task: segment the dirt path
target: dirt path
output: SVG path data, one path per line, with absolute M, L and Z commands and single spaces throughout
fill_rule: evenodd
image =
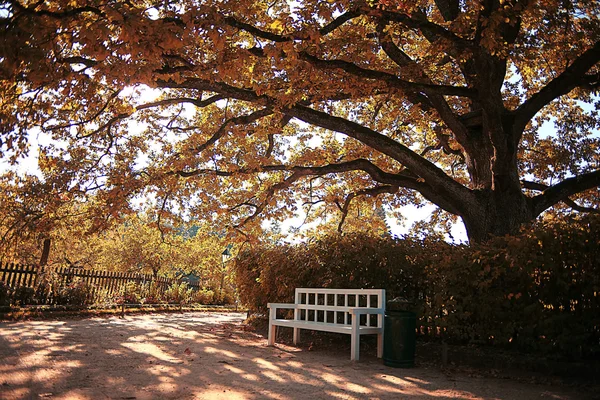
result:
M 434 368 L 397 369 L 384 366 L 381 361 L 368 354 L 361 354 L 361 362 L 349 362 L 349 354 L 331 351 L 309 351 L 283 345 L 267 347 L 265 338 L 249 330 L 242 323 L 244 315 L 237 313 L 200 313 L 157 314 L 73 320 L 0 323 L 0 399 L 50 398 L 55 399 L 267 399 L 446 399 L 450 398 L 473 399 L 582 399 L 583 395 L 568 388 L 531 385 L 487 378 L 476 378 L 458 375 L 447 376 Z

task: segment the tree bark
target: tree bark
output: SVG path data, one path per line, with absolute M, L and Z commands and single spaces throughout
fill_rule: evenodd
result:
M 465 226 L 470 243 L 480 243 L 490 239 L 493 236 L 500 236 L 517 233 L 521 227 L 534 221 L 536 216 L 531 205 L 531 203 L 525 195 L 508 190 L 480 190 L 476 192 L 477 201 L 473 204 L 466 204 L 467 211 L 461 217 Z
M 46 238 L 45 240 L 44 238 L 42 253 L 40 261 L 40 266 L 44 266 L 47 264 L 49 256 L 50 250 L 51 240 L 50 238 Z

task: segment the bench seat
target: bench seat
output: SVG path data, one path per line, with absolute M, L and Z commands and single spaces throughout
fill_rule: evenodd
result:
M 275 342 L 277 327 L 293 328 L 294 345 L 298 343 L 300 336 L 300 329 L 305 329 L 347 334 L 351 335 L 351 360 L 359 360 L 359 343 L 360 335 L 369 334 L 377 334 L 377 356 L 381 359 L 383 351 L 383 316 L 385 312 L 385 289 L 331 289 L 297 288 L 295 292 L 295 303 L 270 303 L 266 306 L 270 309 L 269 322 L 268 345 L 273 346 Z M 277 318 L 277 312 L 281 309 L 293 310 L 294 319 Z
M 298 321 L 281 319 L 277 319 L 272 322 L 273 325 L 286 327 L 307 329 L 320 331 L 324 331 L 337 333 L 352 334 L 352 327 L 348 325 L 342 325 L 336 326 L 328 323 L 308 321 Z M 377 334 L 380 332 L 380 328 L 376 327 L 370 327 L 360 326 L 359 329 L 360 334 Z

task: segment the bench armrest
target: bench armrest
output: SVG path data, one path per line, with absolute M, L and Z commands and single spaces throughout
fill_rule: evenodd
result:
M 350 308 L 348 312 L 353 315 L 370 314 L 383 314 L 385 313 L 385 309 L 381 308 L 374 308 L 370 307 L 370 308 L 361 307 L 357 307 L 355 308 Z
M 277 309 L 295 309 L 297 308 L 297 304 L 285 303 L 268 303 L 267 306 L 268 308 Z

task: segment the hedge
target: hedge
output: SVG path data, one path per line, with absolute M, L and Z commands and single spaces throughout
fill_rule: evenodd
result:
M 600 218 L 595 216 L 567 222 L 541 224 L 517 236 L 497 237 L 482 245 L 452 245 L 439 241 L 421 241 L 410 238 L 382 238 L 356 234 L 338 235 L 294 245 L 262 245 L 240 253 L 235 265 L 237 285 L 241 301 L 252 311 L 265 312 L 267 302 L 292 302 L 295 287 L 362 288 L 385 288 L 388 299 L 402 297 L 410 301 L 419 318 L 419 334 L 442 338 L 451 343 L 481 343 L 549 354 L 573 359 L 600 358 L 600 261 L 598 257 L 600 246 Z

